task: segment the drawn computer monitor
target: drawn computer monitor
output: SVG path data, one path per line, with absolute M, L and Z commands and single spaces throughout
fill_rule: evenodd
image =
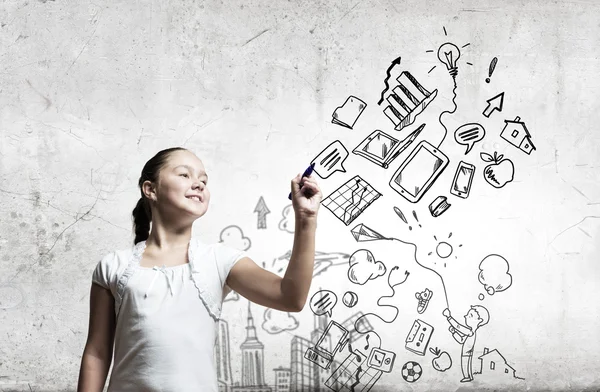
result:
M 307 350 L 305 354 L 305 358 L 315 363 L 324 369 L 328 369 L 330 366 L 336 353 L 344 346 L 347 340 L 348 332 L 343 326 L 332 320 L 328 325 L 315 346 Z
M 447 166 L 449 162 L 448 157 L 439 150 L 423 139 L 415 148 L 394 174 L 390 181 L 390 187 L 396 191 L 410 202 L 414 203 L 418 202 Z

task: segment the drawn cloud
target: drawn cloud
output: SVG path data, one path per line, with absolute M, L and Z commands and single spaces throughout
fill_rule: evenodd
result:
M 232 301 L 236 301 L 240 300 L 240 297 L 238 293 L 234 291 L 231 291 L 225 298 L 223 301 L 223 302 Z
M 282 312 L 267 308 L 264 313 L 262 327 L 265 331 L 271 334 L 277 334 L 283 332 L 287 330 L 293 330 L 299 327 L 299 323 L 290 313 L 286 312 Z
M 220 242 L 224 243 L 227 246 L 240 250 L 248 250 L 251 246 L 251 242 L 250 238 L 244 236 L 243 232 L 241 228 L 235 225 L 231 225 L 226 227 L 221 231 L 220 236 Z
M 353 283 L 363 285 L 370 279 L 374 279 L 385 274 L 386 272 L 386 267 L 382 262 L 376 261 L 372 253 L 368 250 L 364 249 L 360 249 L 351 255 L 349 261 L 348 279 Z
M 292 205 L 290 204 L 283 209 L 282 214 L 282 218 L 280 222 L 279 223 L 279 229 L 283 231 L 286 231 L 290 233 L 294 233 L 294 229 L 295 225 L 294 220 L 294 214 L 292 214 L 293 210 Z
M 496 292 L 500 292 L 505 290 L 511 286 L 512 282 L 512 277 L 509 271 L 509 265 L 506 259 L 499 255 L 492 254 L 485 257 L 481 262 L 479 266 L 480 271 L 478 277 L 479 281 L 484 287 L 488 294 L 492 295 Z

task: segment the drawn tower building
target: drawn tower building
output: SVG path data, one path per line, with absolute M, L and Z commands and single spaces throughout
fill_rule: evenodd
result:
M 265 384 L 264 377 L 264 345 L 257 339 L 256 330 L 250 308 L 250 301 L 248 304 L 248 314 L 246 330 L 246 339 L 240 346 L 242 353 L 242 379 L 241 386 L 234 386 L 232 389 L 233 392 L 272 392 L 272 388 Z
M 275 392 L 290 392 L 290 381 L 291 369 L 280 366 L 277 368 L 273 369 L 275 373 Z
M 314 387 L 314 379 L 313 375 L 316 365 L 304 358 L 305 353 L 310 347 L 314 345 L 311 341 L 295 334 L 291 341 L 290 352 L 290 384 L 289 388 L 290 392 L 296 392 L 313 391 Z
M 214 348 L 214 355 L 217 373 L 217 376 L 219 388 L 219 392 L 228 392 L 231 385 L 232 385 L 231 372 L 231 367 L 228 324 L 225 320 L 219 319 L 217 326 L 217 338 Z

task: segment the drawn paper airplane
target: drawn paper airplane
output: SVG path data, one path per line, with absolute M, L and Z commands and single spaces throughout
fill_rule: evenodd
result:
M 361 223 L 353 228 L 351 232 L 353 236 L 357 242 L 362 242 L 378 240 L 386 240 L 391 239 L 385 237 L 373 230 Z

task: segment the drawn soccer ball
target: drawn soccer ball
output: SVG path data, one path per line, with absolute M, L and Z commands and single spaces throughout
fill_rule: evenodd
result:
M 410 383 L 416 382 L 421 377 L 422 373 L 422 367 L 418 363 L 413 361 L 409 361 L 404 364 L 401 371 L 401 374 L 404 380 Z

